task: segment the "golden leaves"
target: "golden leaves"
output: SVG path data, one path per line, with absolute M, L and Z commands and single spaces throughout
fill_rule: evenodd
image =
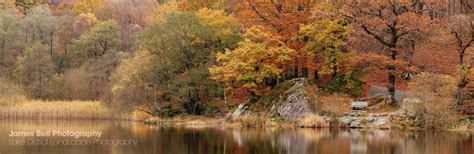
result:
M 292 60 L 291 57 L 295 52 L 283 43 L 277 40 L 270 34 L 265 32 L 263 28 L 255 26 L 247 30 L 245 34 L 245 39 L 239 43 L 237 48 L 233 50 L 227 50 L 223 53 L 218 53 L 216 57 L 217 65 L 210 68 L 211 78 L 214 80 L 220 81 L 229 86 L 233 84 L 237 84 L 237 86 L 241 86 L 251 91 L 257 91 L 261 86 L 265 79 L 278 76 L 283 72 L 283 66 Z

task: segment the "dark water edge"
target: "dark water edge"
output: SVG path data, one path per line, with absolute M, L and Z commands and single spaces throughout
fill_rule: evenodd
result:
M 380 130 L 341 130 L 319 129 L 304 129 L 270 128 L 261 130 L 253 129 L 207 128 L 197 128 L 148 126 L 137 122 L 97 121 L 31 120 L 0 120 L 0 154 L 42 153 L 55 154 L 78 154 L 111 153 L 118 154 L 139 153 L 148 154 L 152 153 L 165 154 L 169 153 L 174 154 L 229 154 L 233 153 L 240 154 L 254 153 L 259 154 L 301 154 L 306 153 L 329 154 L 357 154 L 361 153 L 392 154 L 474 154 L 474 132 L 451 132 L 443 131 L 435 132 Z M 47 137 L 9 137 L 11 130 L 16 131 L 30 131 L 45 130 L 80 132 L 102 132 L 101 137 L 80 138 L 51 136 Z

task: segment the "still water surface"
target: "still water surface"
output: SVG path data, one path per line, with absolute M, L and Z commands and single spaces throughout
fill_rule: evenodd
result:
M 98 153 L 127 154 L 131 153 L 150 154 L 156 153 L 161 154 L 185 154 L 189 153 L 206 154 L 229 154 L 233 153 L 242 154 L 250 153 L 263 154 L 302 154 L 307 153 L 330 154 L 357 154 L 361 153 L 380 154 L 474 154 L 474 133 L 432 132 L 421 132 L 370 130 L 344 130 L 288 129 L 267 129 L 263 130 L 245 129 L 201 128 L 159 127 L 146 126 L 140 123 L 126 122 L 94 121 L 20 121 L 0 120 L 0 154 L 40 153 L 57 154 L 89 154 Z M 66 132 L 101 132 L 101 137 L 91 137 L 55 136 L 50 132 L 49 137 L 47 131 Z M 33 132 L 33 136 L 26 137 L 10 136 L 11 131 L 18 132 Z M 37 130 L 44 132 L 42 136 L 35 136 Z

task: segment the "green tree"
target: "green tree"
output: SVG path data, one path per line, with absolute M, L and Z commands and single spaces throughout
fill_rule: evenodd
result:
M 54 36 L 58 25 L 52 23 L 57 23 L 57 18 L 53 15 L 51 11 L 47 5 L 42 5 L 31 8 L 29 11 L 28 9 L 28 14 L 23 18 L 22 23 L 22 28 L 25 33 L 25 45 L 29 45 L 37 43 L 40 43 L 44 45 L 48 45 L 49 49 L 50 56 L 54 55 L 53 54 L 54 42 Z
M 13 65 L 12 64 L 14 63 L 12 55 L 11 50 L 14 46 L 15 40 L 17 36 L 16 34 L 18 31 L 18 22 L 16 17 L 12 14 L 4 10 L 3 10 L 1 11 L 0 12 L 0 72 L 5 73 L 5 69 L 10 69 L 6 67 Z
M 74 58 L 76 58 L 78 65 L 87 60 L 94 59 L 103 56 L 109 53 L 118 51 L 120 47 L 121 43 L 119 30 L 118 24 L 114 21 L 108 20 L 110 21 L 103 21 L 98 23 L 93 27 L 81 35 L 78 39 L 74 41 L 72 47 Z
M 80 76 L 74 78 L 74 77 L 65 76 L 66 79 L 72 79 L 68 82 L 74 83 L 74 80 L 83 80 L 86 85 L 82 87 L 89 87 L 89 93 L 85 94 L 82 94 L 81 99 L 99 99 L 102 94 L 108 89 L 109 79 L 110 76 L 115 69 L 119 62 L 121 53 L 119 50 L 121 46 L 120 34 L 118 28 L 118 24 L 114 21 L 103 21 L 98 23 L 87 31 L 82 34 L 78 39 L 73 41 L 71 52 L 72 66 L 78 71 L 72 74 L 79 74 Z M 66 74 L 71 75 L 71 73 Z
M 33 44 L 32 46 L 27 48 L 22 56 L 18 60 L 16 65 L 17 67 L 15 71 L 16 77 L 25 88 L 27 93 L 30 97 L 37 98 L 46 98 L 47 94 L 47 85 L 48 81 L 54 74 L 55 65 L 53 63 L 47 49 L 44 45 L 38 44 Z
M 204 103 L 212 97 L 218 96 L 218 85 L 210 79 L 208 69 L 214 62 L 214 56 L 215 52 L 222 51 L 226 48 L 234 48 L 240 37 L 239 32 L 240 28 L 235 20 L 221 11 L 204 9 L 196 12 L 187 12 L 169 11 L 155 21 L 138 36 L 137 41 L 144 53 L 134 54 L 134 56 L 141 56 L 147 52 L 150 56 L 146 59 L 150 61 L 145 66 L 138 63 L 123 62 L 118 71 L 131 67 L 141 70 L 131 72 L 134 77 L 129 80 L 129 75 L 117 75 L 112 89 L 113 95 L 115 101 L 127 101 L 122 103 L 134 104 L 133 106 L 144 108 L 152 112 L 158 113 L 167 105 L 179 109 L 184 109 L 187 113 L 196 114 L 200 114 Z M 141 91 L 140 95 L 147 95 L 147 97 L 142 96 L 129 99 L 118 99 L 125 97 L 129 94 L 135 96 L 137 93 L 119 87 L 129 87 L 125 85 L 133 85 Z M 134 99 L 138 101 L 141 105 L 135 104 Z M 156 105 L 157 100 L 162 104 Z M 151 108 L 149 104 L 153 104 Z

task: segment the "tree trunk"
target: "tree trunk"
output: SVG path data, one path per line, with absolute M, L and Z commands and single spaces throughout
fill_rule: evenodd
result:
M 53 57 L 53 34 L 54 34 L 52 30 L 50 33 L 50 55 L 52 59 Z
M 295 66 L 293 72 L 293 78 L 298 78 L 299 76 L 298 70 L 298 66 Z
M 396 72 L 396 67 L 393 65 L 389 65 L 388 68 L 388 87 L 388 98 L 389 104 L 394 105 L 396 104 L 395 93 L 396 77 L 395 70 Z M 393 61 L 397 60 L 396 59 L 396 52 L 392 47 L 390 50 L 390 55 Z
M 464 89 L 467 85 L 469 82 L 468 77 L 467 77 L 472 66 L 473 66 L 472 61 L 469 65 L 465 66 L 463 62 L 463 58 L 464 54 L 460 54 L 460 63 L 459 61 L 461 68 L 461 78 L 458 83 L 457 87 L 456 98 L 456 104 L 459 106 L 463 105 L 464 97 Z
M 456 105 L 461 106 L 463 105 L 463 99 L 464 101 L 463 94 L 463 90 L 465 86 L 466 86 L 468 82 L 467 81 L 467 77 L 465 76 L 459 81 L 458 86 L 458 88 L 456 94 Z
M 461 67 L 464 63 L 464 59 L 465 53 L 466 48 L 462 48 L 464 49 L 460 49 L 459 52 L 459 64 Z
M 1 49 L 0 53 L 1 51 L 1 61 L 0 66 L 4 66 L 4 61 L 5 57 L 4 59 L 5 55 L 5 49 L 4 51 L 5 47 L 5 42 L 6 44 L 5 39 L 2 40 L 2 45 L 0 51 Z
M 225 106 L 224 107 L 226 111 L 227 113 L 227 111 L 229 108 L 228 109 L 227 97 L 225 85 L 223 89 L 223 93 L 224 97 L 223 95 L 224 99 L 224 104 Z
M 332 64 L 333 66 L 332 70 L 333 68 L 332 73 L 332 79 L 333 81 L 336 77 L 337 75 L 337 65 L 336 60 L 333 60 Z
M 318 80 L 319 78 L 319 74 L 318 70 L 315 70 L 314 73 L 314 80 Z
M 307 67 L 303 67 L 302 70 L 302 77 L 307 78 L 308 78 L 308 68 Z
M 0 51 L 1 53 L 1 59 L 0 66 L 2 66 L 3 68 L 4 64 L 4 51 L 2 50 Z

